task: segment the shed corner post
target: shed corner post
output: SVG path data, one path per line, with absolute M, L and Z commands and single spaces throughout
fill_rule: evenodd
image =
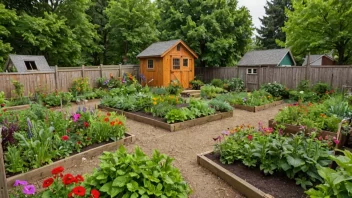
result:
M 122 64 L 120 62 L 119 67 L 119 76 L 121 79 L 122 75 Z
M 99 67 L 100 69 L 100 77 L 103 78 L 103 67 L 102 69 L 103 65 L 101 63 Z
M 85 65 L 82 65 L 81 69 L 82 71 L 82 78 L 86 77 L 85 76 Z
M 59 76 L 57 75 L 59 75 L 58 71 L 58 67 L 59 66 L 55 65 L 55 87 L 57 91 L 58 89 L 58 80 Z
M 2 144 L 2 139 L 0 139 L 0 174 L 0 197 L 3 198 L 9 198 L 9 194 L 7 186 L 7 182 L 5 169 L 3 153 Z M 1 127 L 0 129 L 0 134 L 1 132 Z

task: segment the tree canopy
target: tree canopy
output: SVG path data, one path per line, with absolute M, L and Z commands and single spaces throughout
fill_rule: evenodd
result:
M 17 17 L 15 12 L 10 10 L 5 9 L 5 6 L 1 4 L 0 5 L 0 65 L 4 63 L 5 60 L 4 59 L 13 48 L 12 48 L 10 43 L 6 42 L 7 39 L 10 34 L 9 27 L 14 25 L 14 21 L 15 21 Z
M 258 39 L 262 46 L 266 49 L 272 49 L 283 48 L 277 44 L 276 40 L 286 42 L 286 34 L 282 31 L 282 27 L 284 27 L 284 23 L 288 19 L 285 13 L 285 9 L 292 10 L 291 0 L 269 0 L 264 8 L 266 15 L 259 19 L 261 20 L 262 26 L 256 29 L 258 34 L 259 34 Z
M 182 39 L 199 55 L 198 62 L 198 66 L 226 66 L 235 65 L 245 52 L 247 46 L 251 41 L 252 29 L 252 24 L 251 17 L 247 8 L 243 7 L 238 7 L 238 0 L 194 0 L 190 1 L 186 0 L 158 0 L 157 5 L 160 11 L 160 22 L 158 25 L 161 35 L 162 40 L 178 39 Z
M 287 11 L 288 20 L 283 29 L 286 34 L 286 43 L 281 43 L 281 45 L 291 47 L 293 52 L 297 55 L 304 55 L 309 52 L 314 53 L 321 53 L 328 52 L 332 50 L 335 50 L 338 57 L 338 64 L 344 64 L 351 63 L 352 59 L 352 33 L 352 1 L 348 0 L 293 0 L 293 7 L 294 11 Z

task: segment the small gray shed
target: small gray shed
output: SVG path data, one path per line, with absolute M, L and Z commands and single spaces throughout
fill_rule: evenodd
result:
M 52 70 L 48 64 L 44 56 L 21 55 L 16 55 L 10 54 L 7 61 L 5 65 L 5 71 L 12 72 L 17 72 L 24 73 L 22 72 L 42 71 L 52 71 Z

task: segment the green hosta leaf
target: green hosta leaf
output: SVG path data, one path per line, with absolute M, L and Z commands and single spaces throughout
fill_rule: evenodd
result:
M 131 193 L 130 192 L 126 192 L 122 197 L 123 198 L 130 198 L 131 197 Z
M 114 187 L 113 185 L 110 192 L 110 196 L 113 197 L 114 197 L 120 193 L 124 191 L 124 188 L 118 187 Z
M 119 175 L 125 175 L 126 173 L 125 172 L 121 170 L 117 170 L 116 173 Z
M 102 180 L 107 179 L 108 176 L 103 173 L 99 174 L 96 178 L 98 180 Z
M 99 190 L 99 191 L 108 193 L 109 192 L 110 192 L 112 184 L 112 182 L 107 182 L 109 183 L 105 183 Z
M 352 194 L 352 182 L 346 181 L 345 183 L 345 187 L 349 194 Z
M 127 184 L 129 180 L 129 176 L 127 175 L 123 175 L 125 176 L 119 176 L 115 178 L 112 184 L 114 186 L 122 187 L 126 185 Z
M 174 183 L 171 178 L 167 175 L 164 177 L 164 182 L 168 184 L 174 184 Z
M 305 164 L 303 160 L 299 158 L 294 158 L 290 156 L 287 156 L 287 160 L 290 165 L 294 167 L 297 167 L 301 166 Z
M 139 198 L 138 193 L 136 193 L 136 192 L 132 194 L 131 197 L 132 198 L 138 198 L 138 196 Z
M 139 186 L 137 182 L 135 181 L 133 181 L 127 184 L 127 186 L 128 190 L 132 192 L 134 192 L 138 190 Z
M 143 198 L 149 198 L 149 196 L 144 194 L 140 197 Z
M 279 163 L 279 167 L 283 170 L 286 171 L 290 169 L 291 167 L 288 163 L 284 161 L 280 161 Z

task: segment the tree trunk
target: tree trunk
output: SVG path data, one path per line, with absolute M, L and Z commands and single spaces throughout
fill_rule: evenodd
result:
M 345 47 L 343 46 L 339 46 L 337 47 L 338 53 L 338 57 L 339 55 L 338 61 L 338 65 L 342 65 L 344 64 L 345 56 L 344 58 L 345 54 Z

